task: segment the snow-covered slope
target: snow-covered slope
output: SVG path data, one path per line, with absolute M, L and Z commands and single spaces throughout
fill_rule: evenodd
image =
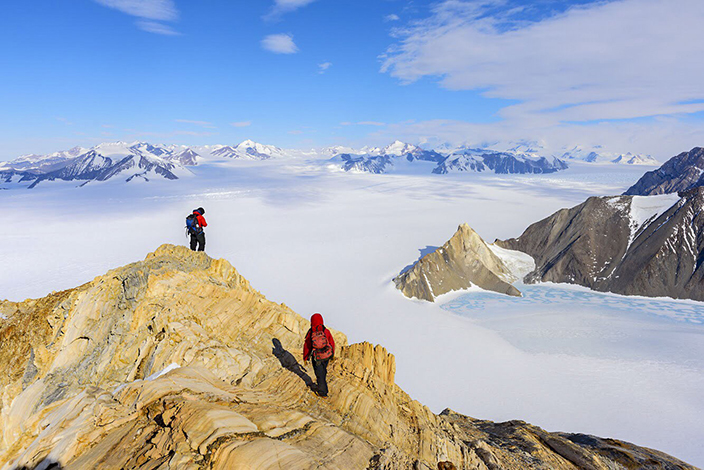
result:
M 658 161 L 650 155 L 642 154 L 634 154 L 630 152 L 624 153 L 620 153 L 608 152 L 599 146 L 591 148 L 585 148 L 577 146 L 568 149 L 564 149 L 556 154 L 560 159 L 569 160 L 577 160 L 592 163 L 608 163 L 653 166 L 659 165 Z
M 649 155 L 639 154 L 633 154 L 629 152 L 628 153 L 620 155 L 612 160 L 612 163 L 622 164 L 639 165 L 644 165 L 655 166 L 660 164 L 656 159 Z
M 340 147 L 332 148 L 333 157 L 329 161 L 332 167 L 339 168 L 345 171 L 377 173 L 385 173 L 393 171 L 401 171 L 410 169 L 409 163 L 418 162 L 428 162 L 436 164 L 442 161 L 445 157 L 437 152 L 423 149 L 419 147 L 399 141 L 396 141 L 383 148 L 375 147 L 364 147 L 360 150 L 342 153 Z
M 287 152 L 275 146 L 262 144 L 250 140 L 246 140 L 235 146 L 214 146 L 210 153 L 213 157 L 237 159 L 262 160 L 273 158 L 279 158 L 287 156 Z

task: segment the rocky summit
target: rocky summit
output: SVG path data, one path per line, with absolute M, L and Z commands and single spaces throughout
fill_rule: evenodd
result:
M 485 289 L 513 296 L 521 296 L 521 292 L 510 284 L 515 279 L 499 257 L 491 250 L 480 236 L 466 224 L 461 224 L 457 231 L 443 246 L 424 256 L 411 267 L 394 279 L 396 285 L 407 297 L 416 298 L 433 302 L 435 297 L 449 292 L 468 288 L 475 285 Z
M 13 469 L 449 469 L 538 469 L 695 468 L 664 454 L 615 440 L 582 435 L 550 433 L 520 421 L 501 423 L 476 420 L 447 410 L 438 416 L 410 397 L 394 383 L 395 360 L 383 347 L 364 343 L 349 345 L 343 333 L 332 331 L 339 348 L 329 368 L 330 398 L 323 399 L 312 393 L 312 371 L 302 362 L 301 347 L 309 323 L 285 305 L 271 302 L 254 289 L 228 262 L 166 244 L 139 262 L 111 271 L 79 287 L 21 303 L 0 301 L 0 409 L 0 469 Z
M 631 187 L 623 194 L 628 195 L 651 195 L 682 192 L 704 185 L 704 148 L 697 147 L 688 152 L 684 152 L 673 157 L 656 170 L 647 172 Z
M 671 195 L 641 196 L 593 197 L 573 208 L 560 210 L 551 216 L 528 227 L 519 238 L 495 242 L 502 247 L 525 252 L 536 260 L 536 269 L 525 277 L 525 282 L 552 281 L 578 284 L 597 290 L 629 295 L 658 296 L 704 300 L 704 187 L 698 187 L 689 191 Z

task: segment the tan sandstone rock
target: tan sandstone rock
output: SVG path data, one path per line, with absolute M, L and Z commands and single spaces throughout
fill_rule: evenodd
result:
M 579 437 L 549 433 L 521 422 L 500 424 L 478 421 L 449 411 L 437 416 L 394 384 L 395 360 L 383 347 L 365 343 L 348 345 L 344 334 L 332 331 L 339 349 L 329 368 L 330 399 L 319 398 L 310 390 L 312 371 L 301 359 L 301 349 L 308 322 L 284 305 L 265 300 L 229 263 L 180 247 L 164 245 L 141 262 L 115 269 L 83 286 L 20 303 L 0 302 L 0 310 L 9 318 L 0 322 L 0 468 L 125 469 L 391 469 L 584 468 L 619 468 L 616 462 L 626 459 L 612 449 L 628 449 L 628 458 L 646 458 L 678 468 L 693 468 L 668 456 L 624 443 L 615 444 L 589 436 Z
M 449 292 L 468 288 L 475 285 L 485 289 L 513 296 L 521 296 L 521 292 L 510 284 L 515 279 L 499 257 L 491 250 L 480 236 L 466 224 L 461 224 L 454 235 L 441 247 L 423 257 L 410 268 L 394 279 L 396 286 L 404 295 L 433 302 L 436 297 Z

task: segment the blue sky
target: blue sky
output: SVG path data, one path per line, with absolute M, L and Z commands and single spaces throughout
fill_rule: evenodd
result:
M 548 147 L 603 145 L 617 151 L 665 153 L 703 144 L 704 85 L 701 81 L 704 48 L 697 32 L 704 19 L 704 2 L 697 0 L 532 1 L 492 0 L 442 0 L 431 2 L 396 0 L 197 0 L 30 0 L 4 3 L 0 24 L 2 73 L 0 77 L 0 160 L 118 139 L 187 144 L 236 143 L 247 138 L 284 147 L 307 147 L 337 144 L 378 144 L 397 139 L 430 145 L 441 142 L 496 143 L 533 139 Z

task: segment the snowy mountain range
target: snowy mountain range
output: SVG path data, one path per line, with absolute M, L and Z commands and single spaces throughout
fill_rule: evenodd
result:
M 25 155 L 11 161 L 0 164 L 0 188 L 6 189 L 18 187 L 33 188 L 44 181 L 77 181 L 82 186 L 91 182 L 121 179 L 126 182 L 159 179 L 175 180 L 191 173 L 186 167 L 195 166 L 204 161 L 225 159 L 262 160 L 286 156 L 286 152 L 278 147 L 256 143 L 249 139 L 236 146 L 217 145 L 213 146 L 190 147 L 174 145 L 156 145 L 139 141 L 130 143 L 122 142 L 103 143 L 89 149 L 79 147 L 46 155 Z
M 592 149 L 586 149 L 579 147 L 574 147 L 569 149 L 565 149 L 558 157 L 565 160 L 578 160 L 591 163 L 606 163 L 655 166 L 661 163 L 651 156 L 643 154 L 632 154 L 630 151 L 624 154 L 605 152 L 599 146 Z
M 345 171 L 377 173 L 385 173 L 403 168 L 408 169 L 409 164 L 416 162 L 426 162 L 437 164 L 447 158 L 436 151 L 423 149 L 419 147 L 398 141 L 382 148 L 376 147 L 365 147 L 357 151 L 352 150 L 345 153 L 337 153 L 334 147 L 335 155 L 329 160 L 333 167 L 338 166 Z
M 562 152 L 560 157 L 548 156 L 538 144 L 521 143 L 506 150 L 445 145 L 433 150 L 398 141 L 383 147 L 364 147 L 360 149 L 336 146 L 308 151 L 290 150 L 246 140 L 237 145 L 207 145 L 203 146 L 159 145 L 138 141 L 130 143 L 122 142 L 103 143 L 91 148 L 78 147 L 45 155 L 25 155 L 11 161 L 0 164 L 0 189 L 21 188 L 33 188 L 46 181 L 61 181 L 78 182 L 79 187 L 92 182 L 115 180 L 127 182 L 160 179 L 175 180 L 192 173 L 188 168 L 207 162 L 240 161 L 258 161 L 282 159 L 299 159 L 311 164 L 348 172 L 445 174 L 459 172 L 493 172 L 499 174 L 528 174 L 551 173 L 567 169 L 569 160 L 631 164 L 652 164 L 657 162 L 649 156 L 626 154 L 621 155 L 589 152 L 577 147 Z
M 406 172 L 413 166 L 420 170 L 418 163 L 423 163 L 424 170 L 437 174 L 444 174 L 456 172 L 475 172 L 492 171 L 499 174 L 526 174 L 549 173 L 567 169 L 567 163 L 556 158 L 549 159 L 537 155 L 510 150 L 501 152 L 487 149 L 465 148 L 453 149 L 448 153 L 446 147 L 442 153 L 435 150 L 427 150 L 400 141 L 396 141 L 385 147 L 363 148 L 356 152 L 336 153 L 330 160 L 332 166 L 338 166 L 345 171 L 377 173 Z M 432 167 L 424 165 L 432 163 Z
M 569 164 L 555 157 L 550 160 L 544 157 L 510 151 L 501 152 L 487 149 L 465 149 L 453 153 L 440 162 L 432 173 L 443 174 L 455 172 L 471 171 L 475 172 L 492 171 L 498 174 L 529 174 L 552 173 L 567 169 Z
M 127 182 L 138 180 L 147 181 L 160 178 L 174 180 L 189 173 L 180 160 L 182 153 L 177 154 L 172 150 L 164 146 L 154 146 L 145 142 L 116 142 L 100 144 L 90 149 L 76 148 L 62 152 L 58 152 L 48 155 L 28 155 L 0 165 L 0 182 L 3 188 L 16 187 L 33 188 L 45 181 L 77 181 L 82 186 L 92 181 L 104 181 L 115 178 L 120 178 Z

